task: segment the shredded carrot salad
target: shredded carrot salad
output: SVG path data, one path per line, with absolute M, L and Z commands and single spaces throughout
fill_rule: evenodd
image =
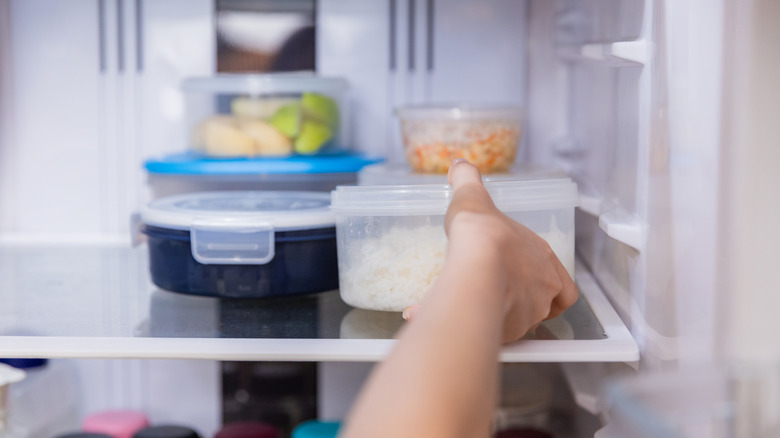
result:
M 406 122 L 402 128 L 406 155 L 410 164 L 415 171 L 431 173 L 446 173 L 452 161 L 457 158 L 464 158 L 476 165 L 482 173 L 506 172 L 515 160 L 520 136 L 520 128 L 512 122 L 503 123 L 499 121 L 476 121 L 468 122 L 469 126 L 464 127 L 462 122 L 456 127 L 448 128 L 442 124 L 453 124 L 459 122 L 430 122 L 416 121 L 412 123 Z

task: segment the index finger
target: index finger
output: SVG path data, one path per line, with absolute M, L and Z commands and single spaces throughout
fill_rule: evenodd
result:
M 487 213 L 496 211 L 496 208 L 490 196 L 482 183 L 481 175 L 477 167 L 465 160 L 461 159 L 455 159 L 449 170 L 448 179 L 453 188 L 453 193 L 451 201 L 445 217 L 445 228 L 448 229 L 452 220 L 459 212 L 466 211 L 481 213 Z

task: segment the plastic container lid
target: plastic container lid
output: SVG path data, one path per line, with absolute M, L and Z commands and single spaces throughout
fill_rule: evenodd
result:
M 195 223 L 212 223 L 227 226 L 239 224 L 265 224 L 281 231 L 331 227 L 335 225 L 334 215 L 329 211 L 330 198 L 327 193 L 288 191 L 228 191 L 224 192 L 210 192 L 190 193 L 163 198 L 150 202 L 141 210 L 141 219 L 147 225 L 180 230 L 190 230 Z
M 252 95 L 275 94 L 303 92 L 314 92 L 333 95 L 344 92 L 349 85 L 344 78 L 318 76 L 311 72 L 301 72 L 292 72 L 261 74 L 218 74 L 213 76 L 188 78 L 182 82 L 182 90 L 186 92 L 202 92 L 224 94 L 247 94 Z
M 452 198 L 452 188 L 448 185 L 432 185 L 360 186 L 340 186 L 331 193 L 332 210 L 337 214 L 345 214 L 362 216 L 444 215 Z M 485 186 L 497 207 L 503 211 L 534 211 L 576 207 L 578 200 L 576 184 L 567 178 L 547 180 L 486 182 Z
M 297 155 L 286 157 L 223 158 L 206 157 L 191 152 L 168 155 L 159 159 L 150 159 L 145 162 L 144 167 L 149 173 L 158 174 L 205 175 L 250 175 L 267 174 L 271 175 L 292 174 L 355 173 L 367 165 L 378 163 L 382 161 L 381 157 L 364 155 L 359 153 L 341 152 L 330 154 L 320 154 L 313 156 Z
M 429 184 L 447 184 L 447 174 L 418 173 L 405 164 L 374 164 L 364 167 L 358 174 L 358 185 L 406 185 Z M 482 176 L 483 182 L 562 179 L 567 177 L 564 171 L 554 169 L 544 168 L 528 165 L 513 167 L 508 173 L 486 174 Z
M 445 104 L 427 105 L 411 105 L 397 108 L 395 112 L 398 117 L 402 119 L 425 119 L 448 120 L 466 120 L 475 119 L 479 120 L 494 119 L 500 120 L 511 119 L 522 119 L 524 114 L 522 108 L 514 106 L 497 104 L 465 103 L 457 103 Z
M 146 428 L 134 433 L 133 438 L 201 438 L 199 434 L 190 428 L 180 426 L 168 425 L 161 426 L 155 426 Z
M 293 430 L 292 434 L 292 438 L 336 438 L 339 430 L 341 426 L 340 422 L 307 421 L 307 422 L 302 423 Z
M 284 231 L 327 228 L 335 227 L 335 215 L 329 210 L 330 198 L 327 193 L 269 191 L 261 192 L 233 191 L 221 192 L 191 193 L 158 199 L 146 205 L 141 212 L 141 220 L 145 225 L 168 229 L 189 230 L 193 257 L 199 262 L 205 264 L 265 264 L 272 260 L 275 254 L 275 231 Z

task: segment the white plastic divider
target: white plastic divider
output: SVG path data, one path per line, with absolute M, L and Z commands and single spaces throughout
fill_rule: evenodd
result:
M 643 251 L 645 244 L 645 228 L 636 216 L 622 209 L 613 209 L 605 211 L 604 200 L 600 197 L 588 194 L 584 194 L 581 192 L 579 196 L 579 210 L 599 219 L 599 226 L 608 236 L 641 252 Z
M 641 252 L 644 250 L 645 234 L 643 226 L 635 216 L 627 212 L 620 210 L 615 210 L 603 213 L 599 217 L 599 226 L 608 236 Z
M 603 43 L 585 44 L 580 47 L 580 54 L 585 57 L 597 60 L 604 60 L 611 56 L 638 63 L 644 65 L 648 63 L 650 46 L 645 39 L 630 41 L 623 41 L 611 43 Z

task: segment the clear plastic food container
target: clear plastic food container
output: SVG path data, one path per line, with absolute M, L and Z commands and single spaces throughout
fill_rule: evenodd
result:
M 358 308 L 386 311 L 399 311 L 422 300 L 434 282 L 444 261 L 447 243 L 443 225 L 446 211 L 452 196 L 450 185 L 407 185 L 403 186 L 369 186 L 339 187 L 332 192 L 331 207 L 336 216 L 339 276 L 341 297 L 347 304 Z M 547 241 L 571 276 L 574 272 L 574 209 L 578 200 L 576 184 L 567 178 L 539 181 L 505 181 L 484 183 L 498 208 L 513 219 L 528 227 Z
M 198 295 L 226 297 L 264 297 L 303 294 L 338 289 L 338 277 L 334 217 L 328 207 L 330 199 L 327 193 L 303 192 L 247 192 L 236 191 L 185 194 L 151 201 L 141 212 L 142 229 L 148 239 L 151 278 L 154 284 L 165 290 Z
M 292 73 L 252 74 L 221 74 L 209 77 L 190 78 L 183 82 L 182 88 L 186 96 L 186 112 L 189 146 L 191 150 L 211 157 L 241 157 L 305 155 L 327 154 L 345 150 L 349 148 L 345 92 L 347 88 L 347 82 L 341 78 L 317 76 L 309 72 Z
M 437 173 L 446 173 L 452 161 L 456 158 L 465 158 L 475 165 L 484 173 L 505 172 L 509 170 L 516 158 L 523 128 L 523 112 L 521 108 L 506 106 L 474 105 L 456 104 L 454 105 L 426 105 L 401 107 L 396 110 L 400 123 L 406 158 L 413 169 L 418 172 Z

